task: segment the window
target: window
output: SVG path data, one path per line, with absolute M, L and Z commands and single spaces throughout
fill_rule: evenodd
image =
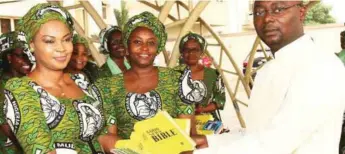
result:
M 1 29 L 1 33 L 7 33 L 11 31 L 11 24 L 10 19 L 0 19 Z

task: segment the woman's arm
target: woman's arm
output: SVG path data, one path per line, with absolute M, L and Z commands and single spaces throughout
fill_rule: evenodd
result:
M 115 148 L 115 145 L 118 140 L 122 140 L 121 139 L 117 134 L 117 129 L 116 125 L 111 125 L 113 126 L 108 126 L 107 129 L 107 133 L 103 134 L 105 135 L 100 135 L 98 138 L 98 140 L 102 146 L 104 151 L 107 153 L 110 153 L 111 150 Z
M 43 153 L 54 152 L 55 150 L 52 143 L 52 135 L 46 123 L 46 120 L 43 112 L 41 109 L 40 104 L 38 99 L 34 97 L 34 93 L 31 93 L 24 90 L 19 90 L 22 88 L 17 88 L 12 92 L 8 90 L 5 90 L 5 103 L 7 107 L 7 112 L 11 111 L 14 112 L 14 117 L 8 117 L 10 122 L 13 127 L 13 131 L 18 141 L 25 152 L 30 152 L 35 153 L 39 152 Z M 13 88 L 10 82 L 7 87 Z

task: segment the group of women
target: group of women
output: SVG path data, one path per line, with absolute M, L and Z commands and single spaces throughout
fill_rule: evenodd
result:
M 129 19 L 123 30 L 115 26 L 102 30 L 100 34 L 101 47 L 99 51 L 108 56 L 107 61 L 95 74 L 85 68 L 89 63 L 88 58 L 90 54 L 87 40 L 74 32 L 72 16 L 63 8 L 53 4 L 43 3 L 34 6 L 21 18 L 15 32 L 11 33 L 11 38 L 8 34 L 0 36 L 0 54 L 2 54 L 2 66 L 5 68 L 1 74 L 1 79 L 4 86 L 4 93 L 0 119 L 0 149 L 5 153 L 50 153 L 83 153 L 88 154 L 109 153 L 114 147 L 117 140 L 129 138 L 135 122 L 151 118 L 160 110 L 165 110 L 173 117 L 191 119 L 191 137 L 197 142 L 197 148 L 207 147 L 205 136 L 196 133 L 195 124 L 195 114 L 212 113 L 215 118 L 220 120 L 220 115 L 214 113 L 224 107 L 225 99 L 224 87 L 220 77 L 216 70 L 202 66 L 199 61 L 207 46 L 206 40 L 198 34 L 190 33 L 183 37 L 180 43 L 180 52 L 185 64 L 172 69 L 154 66 L 153 61 L 159 53 L 165 50 L 167 35 L 164 25 L 152 13 L 144 12 Z

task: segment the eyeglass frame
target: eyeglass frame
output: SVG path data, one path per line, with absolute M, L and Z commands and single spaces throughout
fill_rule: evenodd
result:
M 257 15 L 255 12 L 254 10 L 254 12 L 249 14 L 249 15 L 253 15 L 255 17 L 264 17 L 266 15 L 267 11 L 269 15 L 277 17 L 275 16 L 278 16 L 283 15 L 286 11 L 294 7 L 301 7 L 305 6 L 301 3 L 297 4 L 295 4 L 290 6 L 284 7 L 278 7 L 273 9 L 275 10 L 269 10 L 269 11 L 266 9 L 265 8 L 262 14 L 263 15 Z M 278 12 L 274 12 L 276 11 L 278 10 Z

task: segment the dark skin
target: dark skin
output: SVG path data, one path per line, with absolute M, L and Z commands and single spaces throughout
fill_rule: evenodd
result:
M 274 54 L 276 52 L 285 46 L 291 43 L 302 36 L 303 36 L 304 32 L 303 27 L 303 22 L 305 18 L 306 12 L 306 7 L 292 7 L 287 9 L 276 15 L 273 15 L 267 12 L 264 16 L 254 16 L 254 24 L 256 31 L 258 35 L 271 49 Z M 282 8 L 291 6 L 302 3 L 302 1 L 283 1 L 273 0 L 271 1 L 255 1 L 254 6 L 254 12 L 260 12 L 269 10 L 273 11 L 274 10 L 278 10 L 278 8 Z
M 4 72 L 7 76 L 12 77 L 20 77 L 24 76 L 29 73 L 31 69 L 31 65 L 25 53 L 24 53 L 22 48 L 15 48 L 11 53 L 7 54 L 7 61 L 9 62 L 10 66 L 10 68 L 8 72 Z
M 280 15 L 273 16 L 267 12 L 265 16 L 254 16 L 254 24 L 256 31 L 259 36 L 271 49 L 273 53 L 277 52 L 277 51 L 296 40 L 304 34 L 303 26 L 303 22 L 305 18 L 306 12 L 306 7 L 292 7 L 284 11 Z M 302 3 L 302 1 L 287 1 L 274 0 L 270 1 L 255 1 L 254 6 L 254 13 L 258 11 L 269 10 L 273 10 L 279 7 L 286 7 Z M 183 154 L 191 154 L 194 152 L 187 152 Z
M 129 70 L 124 73 L 124 78 L 125 88 L 127 92 L 144 93 L 154 89 L 158 86 L 159 78 L 158 70 L 153 64 L 154 60 L 157 55 L 158 45 L 158 39 L 151 30 L 145 27 L 137 27 L 131 34 L 128 41 L 128 48 L 129 56 L 131 67 Z M 206 141 L 205 136 L 196 135 L 195 123 L 195 119 L 194 115 L 179 115 L 178 118 L 182 118 L 191 119 L 191 125 L 192 127 L 191 132 L 191 136 L 197 143 L 198 147 L 203 147 Z M 150 80 L 152 82 L 146 82 Z
M 192 79 L 195 80 L 203 80 L 204 78 L 204 66 L 200 64 L 199 63 L 200 57 L 203 55 L 201 47 L 197 40 L 193 39 L 189 39 L 183 46 L 181 54 L 183 59 L 185 62 L 190 68 L 192 73 Z M 195 109 L 196 114 L 205 113 L 209 113 L 215 111 L 217 108 L 218 107 L 214 104 L 216 103 L 210 103 L 205 107 L 200 106 L 202 105 L 196 105 L 196 111 Z
M 29 73 L 31 69 L 31 65 L 30 63 L 22 48 L 16 48 L 10 53 L 6 55 L 8 63 L 9 61 L 10 67 L 9 72 L 4 72 L 6 76 L 11 77 L 20 77 L 24 76 Z M 17 149 L 21 149 L 20 145 L 17 140 L 15 136 L 11 130 L 10 126 L 7 124 L 2 124 L 4 125 L 0 125 L 0 131 L 9 138 L 12 142 L 17 148 Z
M 65 72 L 74 74 L 81 73 L 82 73 L 82 69 L 86 66 L 88 59 L 88 50 L 83 44 L 77 43 L 73 45 L 73 50 L 71 58 L 69 63 L 65 70 Z
M 70 98 L 77 99 L 82 98 L 84 94 L 81 89 L 77 86 L 67 73 L 64 73 L 63 70 L 67 65 L 70 59 L 72 52 L 73 48 L 72 39 L 72 34 L 64 23 L 60 21 L 55 20 L 51 20 L 42 25 L 30 43 L 30 47 L 34 49 L 35 53 L 36 61 L 36 68 L 27 76 L 44 88 L 48 92 L 52 95 L 56 97 L 63 98 Z M 49 154 L 54 154 L 57 152 L 54 150 L 49 152 Z
M 124 63 L 124 59 L 126 55 L 126 51 L 124 46 L 122 42 L 122 32 L 118 31 L 115 31 L 109 35 L 108 40 L 108 48 L 110 51 L 110 56 L 111 58 L 117 65 L 121 70 L 123 72 L 125 72 L 127 70 L 125 65 Z

